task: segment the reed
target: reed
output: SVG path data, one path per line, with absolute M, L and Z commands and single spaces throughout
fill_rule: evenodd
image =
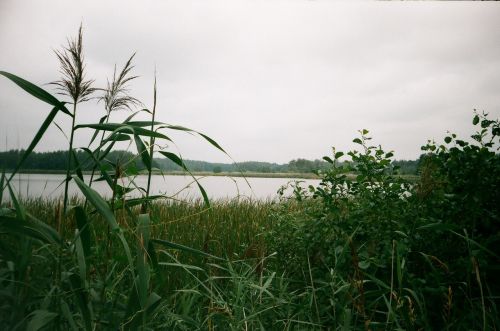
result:
M 7 330 L 165 330 L 276 330 L 394 330 L 471 329 L 496 330 L 500 328 L 498 271 L 500 161 L 497 153 L 500 136 L 500 120 L 490 120 L 486 114 L 474 114 L 473 123 L 479 130 L 467 142 L 450 133 L 441 145 L 430 142 L 421 148 L 425 153 L 419 178 L 411 182 L 400 176 L 391 160 L 393 153 L 371 145 L 367 130 L 360 130 L 360 137 L 353 140 L 360 148 L 346 153 L 333 150 L 333 155 L 324 158 L 332 167 L 315 173 L 321 180 L 318 186 L 305 189 L 294 185 L 291 196 L 282 195 L 281 201 L 225 200 L 211 201 L 178 152 L 170 151 L 165 144 L 173 142 L 168 133 L 174 130 L 196 135 L 221 152 L 227 153 L 215 140 L 195 130 L 156 121 L 156 81 L 154 88 L 153 110 L 135 111 L 122 123 L 108 121 L 111 111 L 138 105 L 137 101 L 124 92 L 125 83 L 130 82 L 131 57 L 118 76 L 114 75 L 103 96 L 107 117 L 97 123 L 81 124 L 76 123 L 77 105 L 90 99 L 92 81 L 85 79 L 82 46 L 82 27 L 79 33 L 58 56 L 64 78 L 56 83 L 58 91 L 71 98 L 73 111 L 67 109 L 66 104 L 48 92 L 24 79 L 2 70 L 0 74 L 52 108 L 10 176 L 0 174 L 0 327 Z M 58 114 L 71 117 L 68 165 L 64 200 L 19 199 L 10 182 Z M 134 161 L 139 159 L 151 175 L 154 151 L 178 164 L 200 189 L 203 200 L 179 201 L 163 195 L 150 195 L 148 187 L 140 187 L 134 180 L 139 172 Z M 84 181 L 80 165 L 74 155 L 73 136 L 76 130 L 93 130 L 94 136 L 87 147 L 81 147 L 99 176 L 113 190 L 112 198 L 105 200 Z M 117 141 L 126 141 L 137 150 L 132 160 L 114 161 L 107 158 Z M 68 196 L 67 187 L 70 179 L 79 188 L 85 200 Z M 149 113 L 152 117 L 142 121 L 133 119 L 139 113 Z M 89 148 L 100 131 L 102 137 L 97 147 Z M 350 162 L 340 162 L 341 157 L 350 157 Z M 7 194 L 10 202 L 1 202 Z
M 60 63 L 60 71 L 62 75 L 61 79 L 50 84 L 55 85 L 59 94 L 70 97 L 73 105 L 73 112 L 71 113 L 72 121 L 70 131 L 70 135 L 68 151 L 69 156 L 66 174 L 63 208 L 65 215 L 67 210 L 68 194 L 68 186 L 71 179 L 70 175 L 73 165 L 74 154 L 73 145 L 77 113 L 77 104 L 88 101 L 90 96 L 95 90 L 92 86 L 93 80 L 86 79 L 83 49 L 83 35 L 82 26 L 81 24 L 76 39 L 68 39 L 67 46 L 60 51 L 54 51 Z

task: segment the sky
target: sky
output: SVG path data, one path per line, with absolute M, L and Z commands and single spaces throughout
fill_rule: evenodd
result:
M 344 151 L 356 148 L 352 141 L 361 129 L 368 129 L 375 145 L 394 151 L 396 159 L 416 159 L 420 154 L 420 147 L 430 139 L 441 141 L 448 130 L 466 138 L 475 131 L 471 124 L 473 109 L 488 112 L 492 118 L 500 118 L 500 2 L 356 2 L 309 0 L 147 1 L 0 0 L 0 70 L 11 72 L 55 93 L 48 83 L 60 79 L 59 64 L 53 52 L 66 45 L 67 38 L 73 38 L 82 22 L 87 77 L 95 80 L 94 87 L 104 87 L 115 65 L 119 67 L 136 51 L 133 74 L 140 76 L 130 83 L 130 93 L 144 103 L 147 108 L 152 108 L 154 73 L 156 69 L 158 84 L 157 117 L 159 121 L 185 126 L 203 132 L 217 141 L 237 162 L 250 160 L 284 163 L 297 158 L 317 159 L 331 154 L 331 147 Z M 4 77 L 0 77 L 0 150 L 26 147 L 51 109 L 49 105 L 33 98 Z M 176 144 L 167 147 L 180 152 L 184 158 L 217 162 L 232 162 L 226 156 L 198 137 L 169 132 Z M 38 151 L 67 149 L 67 137 L 53 124 L 37 147 Z M 78 106 L 77 123 L 94 123 L 105 114 L 102 104 L 92 100 Z M 78 130 L 75 139 L 76 147 L 87 146 L 91 131 Z M 70 126 L 69 118 L 61 114 L 55 120 L 66 133 Z M 131 113 L 119 112 L 112 115 L 111 121 L 121 121 Z

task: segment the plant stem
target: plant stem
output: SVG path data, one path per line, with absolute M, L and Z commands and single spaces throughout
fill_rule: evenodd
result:
M 72 122 L 70 140 L 69 144 L 68 157 L 68 162 L 65 183 L 64 199 L 63 210 L 63 215 L 66 215 L 67 210 L 68 196 L 69 179 L 70 175 L 70 171 L 72 164 L 72 159 L 73 155 L 72 152 L 73 148 L 74 130 L 76 115 L 76 107 L 77 103 L 75 99 L 74 101 L 73 106 L 73 111 Z
M 91 177 L 90 178 L 89 183 L 89 187 L 92 187 L 93 180 L 95 173 L 96 170 L 98 166 L 98 164 L 95 164 L 92 169 Z M 101 146 L 104 139 L 105 132 L 103 129 L 101 136 L 100 143 L 99 141 L 99 146 Z M 96 158 L 99 161 L 101 150 L 101 148 L 99 147 Z M 108 116 L 106 117 L 105 124 L 106 124 L 109 122 L 110 112 L 108 112 Z M 88 200 L 86 197 L 84 205 L 84 209 L 86 209 L 88 204 Z
M 151 181 L 152 170 L 150 165 L 148 172 L 148 179 L 146 193 L 146 202 L 142 204 L 141 211 L 141 213 L 146 213 L 148 210 L 148 206 L 149 204 L 147 200 L 149 197 Z M 151 123 L 151 131 L 155 130 L 154 129 L 154 127 L 156 108 L 157 94 L 157 90 L 156 73 L 155 75 L 154 86 L 153 107 Z M 151 135 L 149 145 L 150 145 L 149 156 L 151 160 L 151 166 L 153 161 L 154 145 L 155 138 Z
M 93 180 L 95 173 L 95 171 L 99 165 L 95 164 L 92 169 L 91 177 L 90 178 L 89 183 L 89 187 L 91 187 L 93 182 Z M 101 138 L 100 139 L 99 146 L 101 146 L 104 139 L 105 132 L 106 131 L 102 130 Z M 98 149 L 97 154 L 96 159 L 99 160 L 101 150 L 99 147 L 99 151 Z M 103 123 L 106 124 L 109 122 L 109 117 L 110 113 L 108 113 L 108 117 L 107 115 L 105 122 Z

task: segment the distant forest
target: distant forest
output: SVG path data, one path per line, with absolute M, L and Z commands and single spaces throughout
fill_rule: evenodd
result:
M 216 173 L 229 172 L 284 173 L 311 173 L 315 170 L 323 170 L 329 168 L 329 163 L 322 160 L 308 160 L 299 158 L 291 161 L 285 164 L 281 164 L 265 162 L 251 161 L 241 162 L 237 164 L 225 163 L 213 163 L 204 161 L 190 160 L 184 160 L 185 164 L 191 171 L 198 172 L 211 172 Z M 55 151 L 53 152 L 32 152 L 24 163 L 22 169 L 26 170 L 59 171 L 65 170 L 67 165 L 67 151 Z M 120 159 L 122 163 L 130 161 L 138 169 L 143 169 L 144 167 L 141 160 L 132 153 L 127 151 L 113 151 L 105 157 L 109 165 Z M 0 152 L 0 169 L 10 170 L 14 169 L 21 157 L 24 150 L 10 150 L 5 152 Z M 417 174 L 419 160 L 401 160 L 392 162 L 399 166 L 401 174 Z M 166 171 L 182 171 L 180 167 L 168 159 L 162 158 L 154 158 L 154 167 Z M 80 164 L 83 170 L 91 170 L 91 162 L 88 162 L 88 155 L 82 151 L 78 151 L 77 156 Z

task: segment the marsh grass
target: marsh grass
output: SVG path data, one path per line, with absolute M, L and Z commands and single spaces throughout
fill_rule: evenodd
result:
M 68 39 L 67 46 L 60 51 L 54 51 L 60 63 L 60 71 L 62 75 L 61 79 L 51 83 L 56 86 L 59 94 L 70 97 L 73 105 L 72 120 L 70 132 L 68 155 L 68 162 L 66 174 L 64 194 L 64 213 L 66 213 L 67 207 L 69 182 L 71 179 L 70 172 L 73 167 L 74 158 L 73 144 L 77 114 L 77 106 L 78 104 L 89 100 L 90 96 L 96 89 L 92 87 L 93 81 L 86 79 L 83 49 L 83 28 L 81 24 L 76 39 Z
M 87 100 L 92 92 L 91 81 L 84 79 L 81 26 L 78 37 L 68 42 L 68 47 L 57 54 L 62 66 L 63 79 L 56 84 L 73 102 L 73 112 L 50 93 L 19 77 L 4 71 L 0 73 L 30 94 L 53 107 L 10 176 L 0 174 L 0 327 L 6 330 L 300 330 L 366 330 L 499 329 L 498 298 L 499 191 L 500 165 L 498 154 L 500 122 L 476 113 L 472 123 L 480 128 L 470 144 L 450 134 L 442 146 L 431 142 L 421 148 L 426 153 L 420 178 L 412 183 L 397 175 L 392 153 L 371 145 L 367 130 L 360 130 L 360 137 L 353 140 L 361 148 L 346 153 L 352 160 L 346 165 L 339 162 L 345 153 L 333 150 L 333 155 L 324 158 L 332 167 L 317 173 L 321 184 L 304 189 L 293 185 L 291 197 L 282 196 L 280 203 L 248 200 L 210 201 L 204 189 L 186 166 L 179 153 L 168 149 L 174 143 L 167 133 L 174 130 L 196 135 L 221 152 L 227 153 L 216 141 L 200 132 L 180 126 L 155 121 L 156 83 L 154 89 L 153 109 L 134 112 L 122 123 L 106 122 L 79 124 L 75 121 L 77 104 Z M 87 201 L 65 195 L 64 201 L 42 199 L 19 199 L 9 183 L 59 113 L 72 117 L 66 185 L 73 179 Z M 131 161 L 115 162 L 106 158 L 119 140 L 136 147 L 135 159 L 141 159 L 150 176 L 155 150 L 181 167 L 199 187 L 203 200 L 179 202 L 162 195 L 152 195 L 133 180 L 140 172 Z M 103 198 L 83 180 L 81 168 L 73 154 L 73 134 L 77 130 L 103 131 L 101 142 L 95 148 L 81 147 L 113 193 L 111 199 Z M 119 76 L 124 83 L 131 67 L 131 57 Z M 147 121 L 136 121 L 132 118 L 142 112 L 152 115 Z M 119 185 L 122 177 L 127 177 L 133 185 L 126 187 Z M 117 105 L 134 104 L 125 94 L 124 102 Z M 130 198 L 131 189 L 139 193 L 139 198 Z M 1 204 L 5 195 L 9 195 L 9 204 Z

